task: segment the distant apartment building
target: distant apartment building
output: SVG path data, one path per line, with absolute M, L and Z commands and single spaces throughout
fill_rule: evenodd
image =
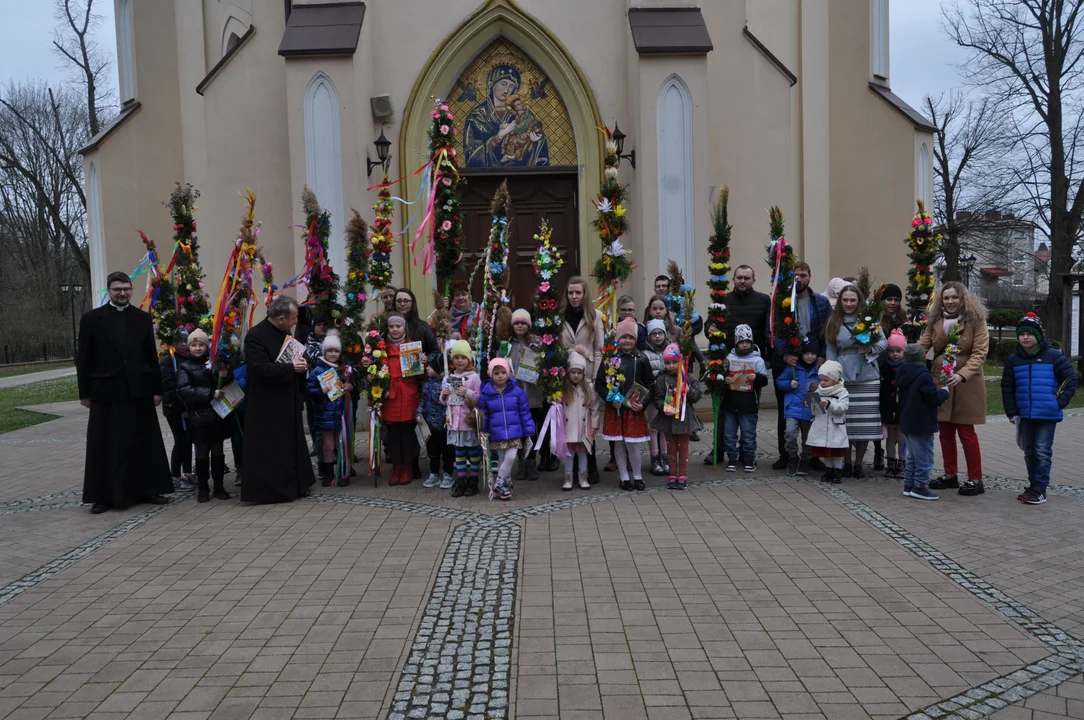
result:
M 1013 213 L 990 210 L 981 214 L 964 211 L 957 212 L 956 221 L 966 228 L 961 237 L 961 272 L 969 288 L 977 293 L 990 305 L 1012 305 L 1026 303 L 1045 297 L 1048 291 L 1051 254 L 1046 243 L 1035 244 L 1036 225 L 1028 220 L 1016 217 Z

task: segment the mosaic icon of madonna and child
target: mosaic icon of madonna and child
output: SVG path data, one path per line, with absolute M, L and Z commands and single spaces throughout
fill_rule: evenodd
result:
M 549 165 L 549 146 L 541 122 L 527 107 L 524 97 L 518 94 L 521 84 L 520 72 L 512 65 L 500 64 L 490 70 L 487 77 L 487 97 L 466 115 L 463 143 L 467 167 L 533 167 Z

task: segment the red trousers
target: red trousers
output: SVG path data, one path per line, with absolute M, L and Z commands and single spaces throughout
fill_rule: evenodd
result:
M 981 452 L 978 438 L 973 425 L 968 425 L 939 422 L 939 436 L 943 459 L 945 475 L 958 475 L 958 458 L 956 440 L 957 433 L 963 448 L 969 481 L 981 481 L 983 476 L 981 464 Z
M 688 465 L 689 439 L 689 435 L 677 435 L 665 434 L 667 446 L 667 461 L 669 465 L 671 477 L 687 477 Z

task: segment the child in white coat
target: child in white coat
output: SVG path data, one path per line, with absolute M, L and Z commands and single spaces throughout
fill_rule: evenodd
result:
M 842 367 L 838 362 L 829 360 L 823 363 L 819 371 L 818 383 L 810 385 L 812 410 L 814 417 L 808 437 L 807 443 L 812 449 L 814 457 L 821 458 L 828 468 L 821 481 L 841 484 L 843 475 L 842 470 L 843 462 L 849 443 L 846 422 L 846 413 L 849 408 L 849 394 L 842 382 Z
M 584 490 L 590 489 L 586 467 L 588 449 L 593 446 L 594 438 L 601 424 L 601 413 L 589 380 L 585 377 L 587 366 L 586 351 L 581 345 L 569 354 L 569 368 L 566 374 L 563 392 L 563 401 L 565 436 L 569 454 L 565 458 L 565 479 L 562 489 L 566 491 L 573 489 L 574 480 L 578 479 L 579 487 Z M 577 479 L 573 475 L 573 462 L 578 455 L 580 472 Z

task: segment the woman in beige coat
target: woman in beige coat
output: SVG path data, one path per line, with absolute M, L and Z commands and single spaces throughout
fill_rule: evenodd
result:
M 989 349 L 986 307 L 960 282 L 950 281 L 943 286 L 929 313 L 927 325 L 919 343 L 928 352 L 932 347 L 934 358 L 931 370 L 939 384 L 949 334 L 955 325 L 959 325 L 960 335 L 956 369 L 944 385 L 949 391 L 949 399 L 941 405 L 938 413 L 939 433 L 945 473 L 928 486 L 933 489 L 959 488 L 959 495 L 971 496 L 984 493 L 980 445 L 973 425 L 984 424 L 986 415 L 986 396 L 984 365 Z M 969 479 L 961 485 L 958 479 L 957 433 L 963 447 Z
M 562 309 L 564 320 L 561 339 L 563 344 L 569 352 L 581 345 L 586 351 L 586 377 L 589 384 L 594 382 L 602 362 L 602 350 L 605 333 L 602 318 L 588 298 L 588 285 L 585 279 L 579 276 L 573 276 L 567 283 L 564 303 Z M 596 484 L 599 479 L 596 459 L 593 450 L 587 453 L 588 475 L 591 484 Z

